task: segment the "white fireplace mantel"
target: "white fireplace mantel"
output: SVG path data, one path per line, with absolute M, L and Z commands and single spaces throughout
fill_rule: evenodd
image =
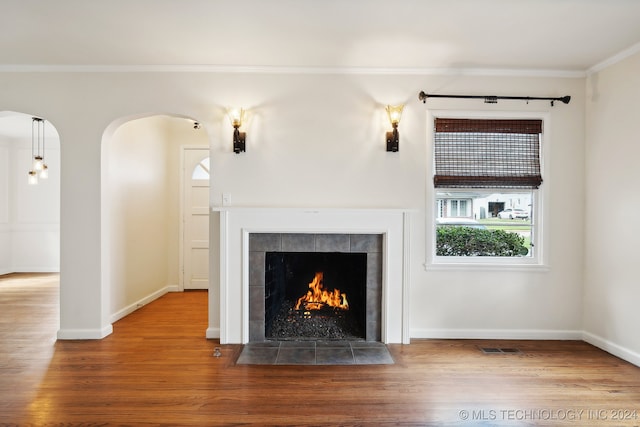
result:
M 383 234 L 383 278 L 382 301 L 382 340 L 386 343 L 409 343 L 409 278 L 410 210 L 394 209 L 334 209 L 288 208 L 219 207 L 211 209 L 219 214 L 220 262 L 219 269 L 220 297 L 220 323 L 219 336 L 221 344 L 248 343 L 249 336 L 249 233 L 259 233 Z M 210 306 L 216 303 L 217 297 L 210 293 Z M 207 336 L 211 336 L 215 333 L 208 329 Z

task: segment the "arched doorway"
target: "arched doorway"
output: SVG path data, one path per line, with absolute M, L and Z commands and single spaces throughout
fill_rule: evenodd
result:
M 45 119 L 23 113 L 4 111 L 0 113 L 0 275 L 15 272 L 58 273 L 60 268 L 60 142 L 57 129 Z M 34 173 L 35 183 L 28 183 L 29 172 L 33 170 L 34 156 L 42 157 L 47 166 L 47 177 L 42 172 Z
M 168 292 L 181 290 L 181 245 L 180 238 L 181 216 L 181 148 L 186 145 L 209 148 L 209 142 L 205 131 L 194 125 L 194 120 L 182 117 L 163 115 L 121 119 L 110 128 L 103 139 L 102 154 L 102 196 L 103 286 L 108 290 L 110 321 L 114 322 Z

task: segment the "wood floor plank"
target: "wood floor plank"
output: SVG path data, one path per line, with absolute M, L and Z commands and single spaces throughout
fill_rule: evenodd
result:
M 114 333 L 101 341 L 54 341 L 58 325 L 58 275 L 11 275 L 0 278 L 0 425 L 38 426 L 51 425 L 144 425 L 169 426 L 234 425 L 503 425 L 640 426 L 640 369 L 581 341 L 557 341 L 415 340 L 409 345 L 389 345 L 395 365 L 325 366 L 269 366 L 235 365 L 241 345 L 223 345 L 204 338 L 207 322 L 207 291 L 193 291 L 166 295 L 114 324 Z M 517 348 L 518 354 L 484 354 L 480 347 Z M 213 357 L 214 347 L 221 347 L 222 357 Z

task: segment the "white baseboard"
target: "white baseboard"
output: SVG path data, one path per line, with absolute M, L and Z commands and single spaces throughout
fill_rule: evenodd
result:
M 582 331 L 572 330 L 539 330 L 485 329 L 411 329 L 411 338 L 422 339 L 515 339 L 538 340 L 583 340 L 583 335 Z
M 174 286 L 167 286 L 139 300 L 120 310 L 116 312 L 111 315 L 110 320 L 113 323 L 121 319 L 142 307 L 159 298 L 169 292 L 179 291 L 176 288 L 174 291 Z
M 178 285 L 170 285 L 143 298 L 111 315 L 110 322 L 114 323 L 135 311 L 145 305 L 159 298 L 169 292 L 180 292 L 182 291 Z M 101 339 L 109 335 L 113 332 L 113 328 L 111 324 L 101 330 L 85 329 L 60 329 L 57 334 L 57 339 L 63 340 L 86 339 Z
M 41 266 L 34 266 L 30 267 L 25 267 L 5 269 L 0 269 L 0 275 L 11 274 L 16 273 L 20 274 L 21 273 L 59 273 L 60 271 L 59 267 L 55 267 L 49 266 L 45 267 Z
M 583 332 L 583 340 L 588 343 L 624 360 L 637 366 L 640 367 L 640 354 L 612 342 L 596 335 L 587 332 Z
M 113 328 L 111 324 L 110 324 L 101 329 L 62 329 L 58 330 L 57 335 L 57 340 L 79 340 L 100 339 L 104 338 L 109 335 L 113 332 Z
M 209 339 L 219 339 L 220 337 L 220 328 L 213 328 L 209 327 L 206 331 L 206 338 Z
M 13 272 L 18 273 L 59 273 L 60 271 L 59 266 L 26 266 L 22 265 L 24 266 L 15 267 Z
M 411 329 L 411 338 L 420 339 L 508 339 L 531 340 L 578 340 L 586 342 L 628 362 L 640 367 L 640 354 L 596 335 L 584 331 L 570 330 L 503 330 L 481 329 Z

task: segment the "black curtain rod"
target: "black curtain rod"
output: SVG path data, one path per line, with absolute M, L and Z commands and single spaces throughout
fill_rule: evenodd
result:
M 420 91 L 418 98 L 425 103 L 426 103 L 427 98 L 447 98 L 470 99 L 484 99 L 484 103 L 497 103 L 497 100 L 501 99 L 508 100 L 524 100 L 528 101 L 537 100 L 546 100 L 551 102 L 551 106 L 554 106 L 554 101 L 560 101 L 567 105 L 570 102 L 571 96 L 557 97 L 529 97 L 507 96 L 489 96 L 467 95 L 449 95 L 431 94 L 427 94 L 423 91 Z

